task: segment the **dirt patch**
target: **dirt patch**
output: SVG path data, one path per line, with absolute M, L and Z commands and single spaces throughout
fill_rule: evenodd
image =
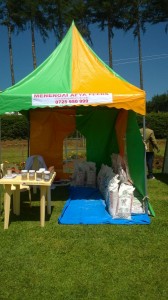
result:
M 157 140 L 158 146 L 161 151 L 159 152 L 161 153 L 155 153 L 153 168 L 156 169 L 162 170 L 163 165 L 164 161 L 164 156 L 166 141 L 165 139 L 160 139 L 162 140 Z M 162 153 L 162 155 L 160 155 L 158 154 Z
M 8 147 L 10 144 L 10 146 L 21 145 L 27 146 L 28 145 L 28 141 L 26 140 L 8 140 L 4 141 L 1 141 L 1 146 L 4 147 Z
M 160 169 L 158 170 L 162 169 L 163 165 L 164 158 L 162 156 L 158 156 L 154 158 L 153 168 L 156 169 Z

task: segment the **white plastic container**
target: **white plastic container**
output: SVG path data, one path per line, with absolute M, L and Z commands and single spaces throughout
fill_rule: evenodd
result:
M 35 180 L 35 170 L 29 170 L 29 180 Z
M 44 181 L 49 181 L 50 179 L 50 171 L 44 171 Z
M 27 178 L 28 170 L 22 170 L 21 173 L 21 179 L 23 180 L 27 180 Z
M 41 181 L 42 179 L 43 172 L 38 170 L 37 172 L 36 170 L 36 181 Z
M 41 168 L 38 170 L 42 172 L 42 178 L 44 181 L 44 171 L 47 169 L 43 168 Z
M 10 176 L 12 175 L 12 171 L 11 168 L 7 168 L 7 175 Z

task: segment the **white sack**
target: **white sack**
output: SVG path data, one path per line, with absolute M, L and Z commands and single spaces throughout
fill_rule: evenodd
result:
M 123 183 L 120 185 L 119 192 L 119 197 L 118 206 L 116 210 L 116 214 L 115 214 L 114 218 L 129 219 L 131 219 L 132 204 L 133 198 L 133 192 L 135 188 L 133 186 Z

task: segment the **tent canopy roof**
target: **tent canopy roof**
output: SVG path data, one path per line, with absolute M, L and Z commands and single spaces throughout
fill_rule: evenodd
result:
M 72 105 L 85 105 L 114 107 L 120 109 L 132 110 L 145 116 L 145 92 L 137 87 L 131 84 L 118 75 L 103 62 L 91 49 L 81 36 L 73 22 L 65 37 L 59 45 L 47 59 L 35 70 L 19 82 L 13 86 L 0 93 L 0 114 L 8 112 L 33 109 L 33 108 L 50 106 L 51 107 Z M 90 95 L 95 99 L 90 102 L 87 100 Z M 34 93 L 39 101 L 33 101 Z M 79 102 L 79 99 L 84 98 L 85 102 Z M 64 101 L 58 101 L 60 95 Z M 67 98 L 74 101 L 66 102 Z M 50 98 L 53 102 L 49 101 Z M 76 102 L 73 100 L 78 99 Z

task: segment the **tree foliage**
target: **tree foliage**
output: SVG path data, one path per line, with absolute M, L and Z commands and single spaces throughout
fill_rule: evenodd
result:
M 165 30 L 167 33 L 168 29 L 168 1 L 166 0 L 152 0 L 149 7 L 148 8 L 148 19 L 152 24 L 156 24 L 161 22 L 165 22 Z
M 14 67 L 13 58 L 12 36 L 12 35 L 16 30 L 17 29 L 22 27 L 22 23 L 21 20 L 17 7 L 19 7 L 20 3 L 20 0 L 15 0 L 17 1 L 11 0 L 3 0 L 1 1 L 0 2 L 0 25 L 4 26 L 7 28 L 8 36 L 8 41 L 9 55 L 10 63 L 11 81 L 13 86 L 15 83 Z
M 168 93 L 164 93 L 164 94 L 154 96 L 151 101 L 148 101 L 146 105 L 147 111 L 147 113 L 154 112 L 168 112 Z
M 152 112 L 146 115 L 146 123 L 149 122 L 151 126 L 151 127 L 154 131 L 157 139 L 167 138 L 168 136 L 168 112 L 164 113 L 163 112 L 155 113 L 157 112 Z M 140 128 L 143 127 L 143 120 L 142 116 L 138 115 L 137 114 L 137 118 L 138 124 Z
M 2 140 L 24 139 L 28 139 L 29 137 L 29 122 L 27 118 L 23 115 L 3 115 L 1 118 L 1 136 Z M 165 113 L 161 112 L 157 113 L 155 112 L 151 112 L 153 113 L 148 113 L 146 116 L 146 121 L 150 121 L 153 130 L 155 131 L 156 137 L 160 139 L 168 137 L 168 112 Z M 143 127 L 143 120 L 142 116 L 138 115 L 137 114 L 137 119 L 139 127 Z
M 87 40 L 92 45 L 90 28 L 90 24 L 93 23 L 97 24 L 100 29 L 103 30 L 107 27 L 108 35 L 109 64 L 112 68 L 112 40 L 114 33 L 114 29 L 133 30 L 134 36 L 138 38 L 140 77 L 140 87 L 143 88 L 142 69 L 141 38 L 141 32 L 145 32 L 145 26 L 146 22 L 153 24 L 164 22 L 166 23 L 166 29 L 168 29 L 168 4 L 167 0 L 70 0 L 15 0 L 2 0 L 0 3 L 0 26 L 6 26 L 8 30 L 8 40 L 10 56 L 10 63 L 12 83 L 15 84 L 14 73 L 12 43 L 12 34 L 19 33 L 20 31 L 30 29 L 32 38 L 32 47 L 33 65 L 35 69 L 36 66 L 35 32 L 38 30 L 44 41 L 48 38 L 50 32 L 55 32 L 56 42 L 60 42 L 63 38 L 73 20 L 81 33 Z
M 124 27 L 124 23 L 125 7 L 126 1 L 124 0 L 112 0 L 114 1 L 106 0 L 103 1 L 99 0 L 89 0 L 88 3 L 90 12 L 91 20 L 92 23 L 97 23 L 100 29 L 103 30 L 107 28 L 108 35 L 108 39 L 109 59 L 109 65 L 112 69 L 113 64 L 112 61 L 112 40 L 114 36 L 114 29 L 121 29 Z
M 22 115 L 5 115 L 1 117 L 1 139 L 4 140 L 23 139 L 28 139 L 29 135 L 29 123 L 26 117 Z

